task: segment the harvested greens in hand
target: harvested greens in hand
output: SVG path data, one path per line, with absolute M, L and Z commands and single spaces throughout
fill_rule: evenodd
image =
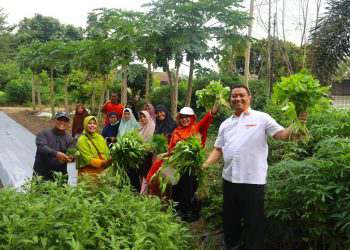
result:
M 211 81 L 204 89 L 196 91 L 197 103 L 197 107 L 203 107 L 207 110 L 205 111 L 210 111 L 216 101 L 221 105 L 230 108 L 228 101 L 230 93 L 230 89 L 229 87 L 225 87 L 218 81 Z
M 291 134 L 290 139 L 296 141 L 308 141 L 310 136 L 306 125 L 299 120 L 298 119 L 302 113 L 311 111 L 310 110 L 314 107 L 324 102 L 328 95 L 329 87 L 321 86 L 318 80 L 314 79 L 312 75 L 304 71 L 287 77 L 282 77 L 281 81 L 275 84 L 272 98 L 275 103 L 282 106 L 282 110 L 287 112 L 294 122 L 291 125 Z

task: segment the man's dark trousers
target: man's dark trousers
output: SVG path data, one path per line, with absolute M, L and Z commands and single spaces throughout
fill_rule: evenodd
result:
M 265 185 L 245 184 L 233 183 L 223 180 L 223 195 L 224 199 L 223 206 L 223 214 L 224 240 L 226 249 L 234 249 L 239 243 L 241 239 L 243 228 L 244 226 L 245 235 L 244 244 L 246 249 L 253 250 L 263 249 L 264 235 L 264 189 Z M 242 218 L 243 220 L 243 226 L 242 223 Z

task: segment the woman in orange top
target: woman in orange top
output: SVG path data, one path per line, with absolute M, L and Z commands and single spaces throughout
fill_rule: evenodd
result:
M 213 116 L 217 113 L 219 105 L 215 104 L 211 111 L 206 114 L 197 124 L 196 121 L 196 116 L 194 112 L 191 108 L 187 107 L 182 108 L 178 114 L 177 119 L 178 127 L 173 132 L 168 147 L 168 152 L 171 153 L 171 152 L 179 141 L 184 140 L 195 134 L 201 134 L 203 148 L 205 145 L 208 129 L 213 120 Z M 194 195 L 198 186 L 195 176 L 189 175 L 183 175 L 175 186 L 173 186 L 173 200 L 178 202 L 177 211 L 184 220 L 189 221 L 195 219 L 194 211 L 192 211 Z M 158 170 L 161 166 L 163 162 L 162 160 L 156 160 L 153 165 L 147 177 L 147 181 L 149 184 L 152 193 L 157 193 L 158 187 L 150 183 L 152 177 Z

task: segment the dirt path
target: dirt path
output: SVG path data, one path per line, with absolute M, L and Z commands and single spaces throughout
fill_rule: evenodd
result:
M 13 119 L 24 127 L 28 129 L 30 131 L 35 135 L 39 132 L 45 128 L 50 127 L 52 127 L 54 123 L 55 122 L 50 119 L 46 118 L 37 116 L 37 112 L 33 112 L 30 108 L 16 107 L 0 107 L 0 111 L 4 112 Z

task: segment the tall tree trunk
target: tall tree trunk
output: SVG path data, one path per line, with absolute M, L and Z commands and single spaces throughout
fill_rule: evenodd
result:
M 42 80 L 41 79 L 37 79 L 36 84 L 36 89 L 37 101 L 39 109 L 40 111 L 42 107 L 41 93 L 40 89 L 41 89 Z
M 300 0 L 300 5 L 302 13 L 302 17 L 303 23 L 301 41 L 300 48 L 303 49 L 303 54 L 302 67 L 305 68 L 306 58 L 306 45 L 305 47 L 306 34 L 308 18 L 309 10 L 309 0 Z
M 167 61 L 166 70 L 168 77 L 170 88 L 170 97 L 171 109 L 170 111 L 173 118 L 174 119 L 176 118 L 177 112 L 177 88 L 175 85 L 176 79 L 173 79 L 172 74 L 169 67 L 169 63 Z
M 107 75 L 103 75 L 103 83 L 102 92 L 100 96 L 98 112 L 97 116 L 100 121 L 101 112 L 101 108 L 105 102 L 105 99 L 107 87 Z
M 269 88 L 269 95 L 270 97 L 272 93 L 272 89 L 271 72 L 271 1 L 273 0 L 269 0 L 268 5 L 269 6 L 268 11 L 268 32 L 267 49 L 267 80 Z
M 145 93 L 145 98 L 146 102 L 149 102 L 150 96 L 150 87 L 151 71 L 152 71 L 151 64 L 150 62 L 147 62 L 147 74 L 146 78 Z
M 251 44 L 250 39 L 252 35 L 252 31 L 254 14 L 254 0 L 250 0 L 250 8 L 249 15 L 251 19 L 250 22 L 248 29 L 248 36 L 247 47 L 245 51 L 245 59 L 244 78 L 244 85 L 248 86 L 248 82 L 250 73 L 250 56 Z
M 32 74 L 32 83 L 31 81 L 32 89 L 32 105 L 33 111 L 36 111 L 36 100 L 35 95 L 36 91 L 35 80 L 35 75 L 33 71 Z
M 195 62 L 193 57 L 191 57 L 190 62 L 189 74 L 188 83 L 187 93 L 186 97 L 185 106 L 188 106 L 188 108 L 191 104 L 191 100 L 193 88 L 193 84 L 194 68 L 194 62 Z
M 92 114 L 96 114 L 96 94 L 95 85 L 96 84 L 92 83 L 92 88 L 91 103 L 91 112 Z
M 237 72 L 236 63 L 236 55 L 234 46 L 232 43 L 231 48 L 231 50 L 229 56 L 228 69 L 227 69 L 229 74 L 232 75 Z
M 122 66 L 123 78 L 121 88 L 121 103 L 125 105 L 127 104 L 127 89 L 128 85 L 127 87 L 128 71 L 128 65 L 124 65 Z
M 64 101 L 65 111 L 68 115 L 70 112 L 68 98 L 68 87 L 69 79 L 68 74 L 66 77 L 65 75 L 64 84 Z
M 50 103 L 52 119 L 54 118 L 55 114 L 55 98 L 54 85 L 54 81 L 53 74 L 54 70 L 52 66 L 50 69 Z

